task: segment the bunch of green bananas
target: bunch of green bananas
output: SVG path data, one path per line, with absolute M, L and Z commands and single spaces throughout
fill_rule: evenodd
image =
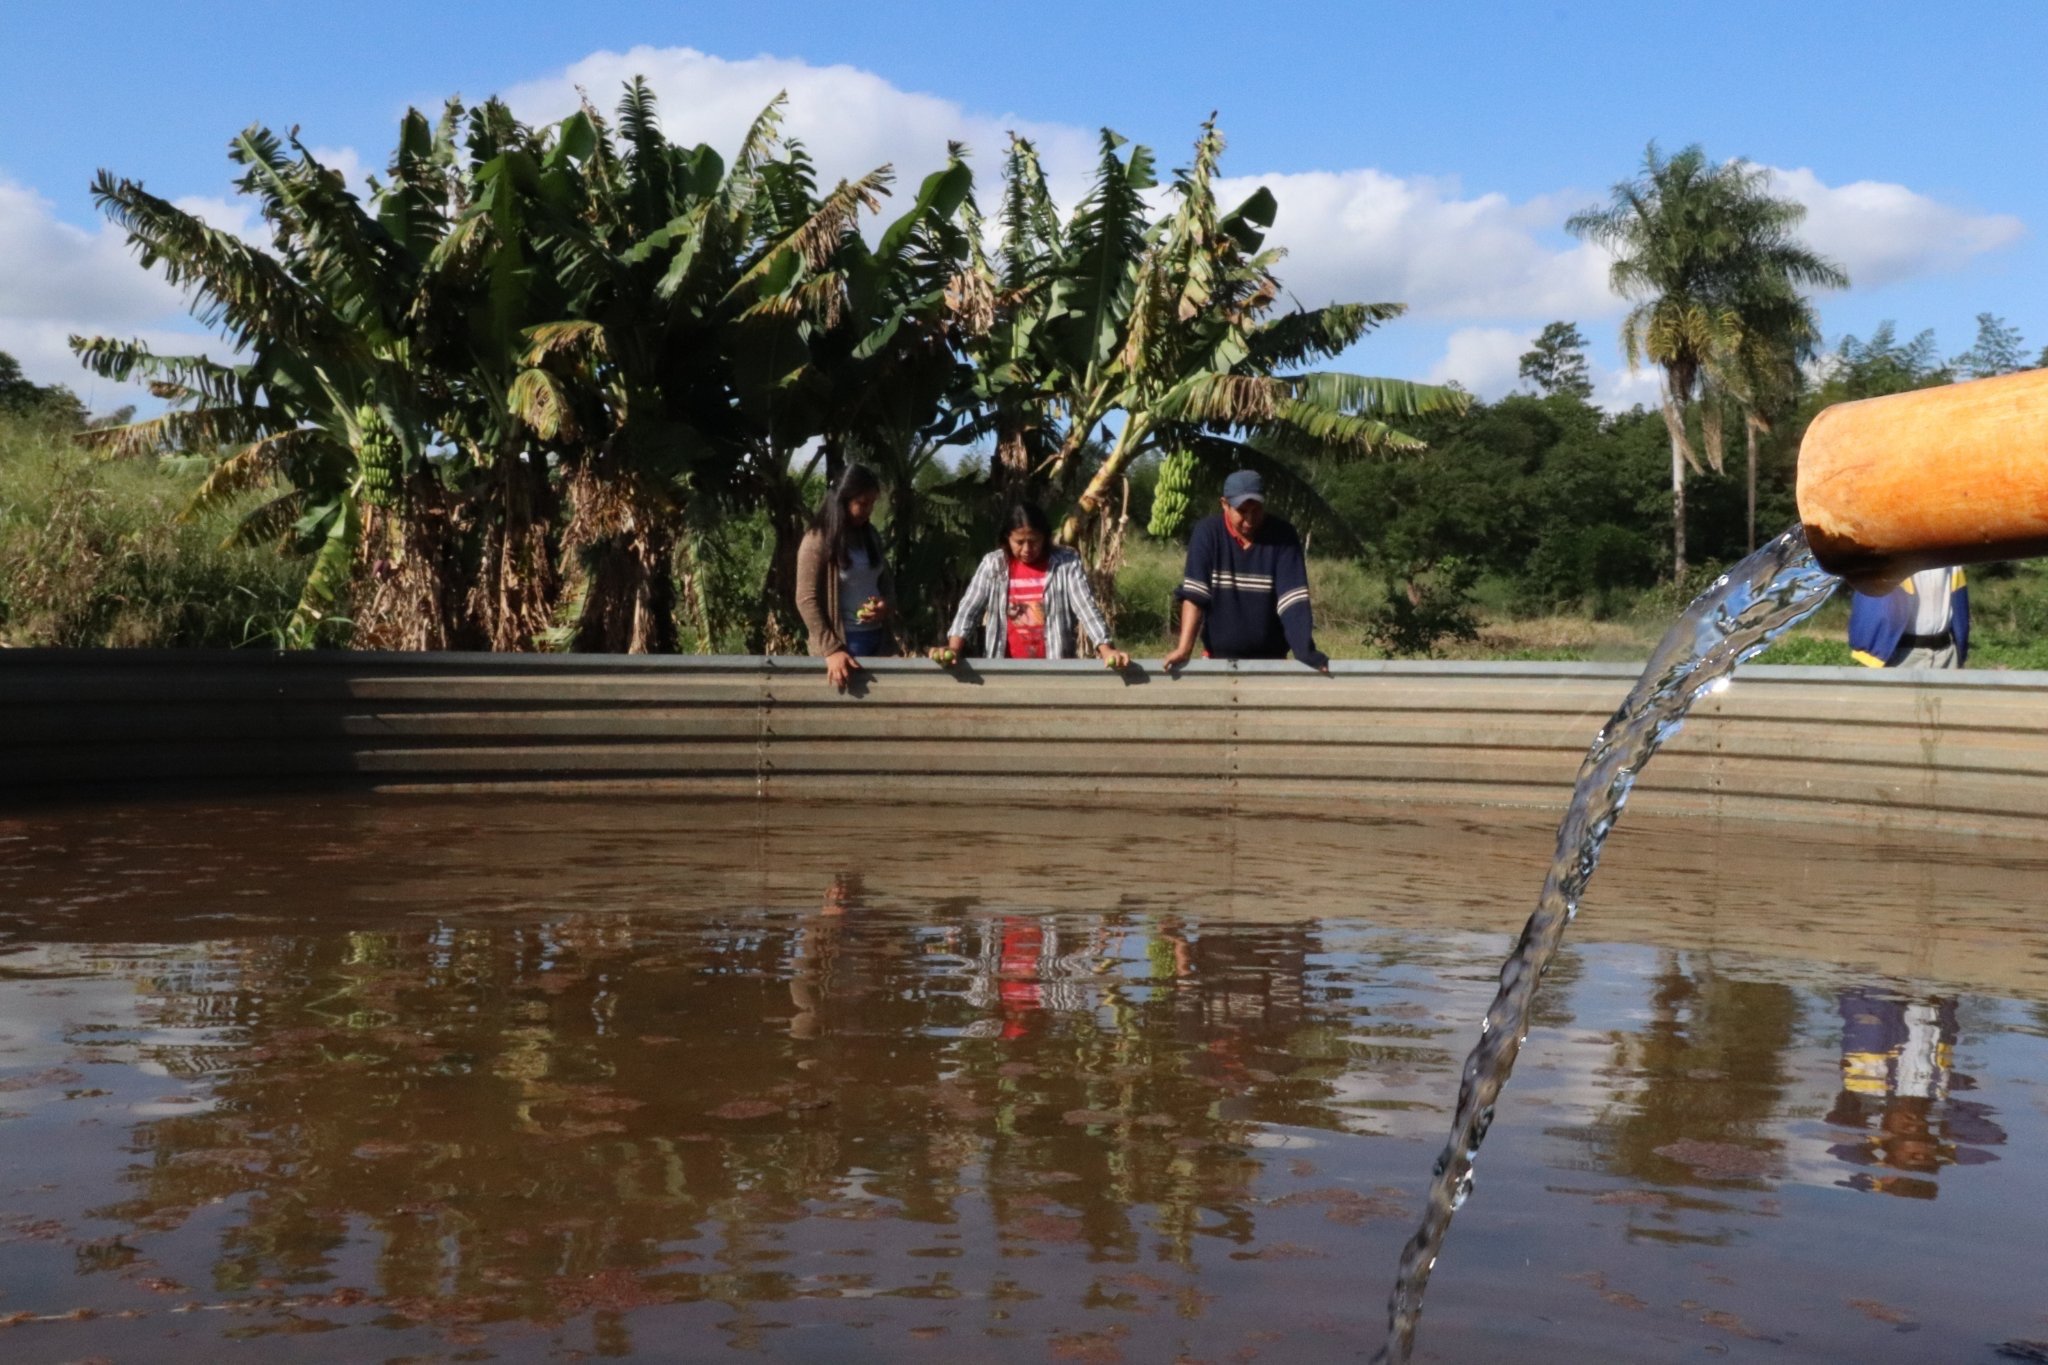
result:
M 391 506 L 398 500 L 403 483 L 404 448 L 399 437 L 375 405 L 365 404 L 357 409 L 358 446 L 357 459 L 362 475 L 363 496 L 368 503 L 379 506 Z
M 1174 537 L 1183 529 L 1194 507 L 1192 495 L 1196 462 L 1194 453 L 1185 449 L 1166 454 L 1161 463 L 1147 533 L 1155 539 L 1162 540 Z

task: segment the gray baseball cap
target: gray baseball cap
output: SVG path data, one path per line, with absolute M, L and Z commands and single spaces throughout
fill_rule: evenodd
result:
M 1257 472 L 1249 470 L 1238 470 L 1228 476 L 1223 485 L 1222 495 L 1232 508 L 1241 508 L 1248 500 L 1263 503 L 1265 498 L 1262 478 Z

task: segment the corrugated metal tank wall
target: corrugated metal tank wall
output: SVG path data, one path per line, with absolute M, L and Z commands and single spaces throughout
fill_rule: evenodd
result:
M 1174 677 L 1140 668 L 1114 675 L 1091 663 L 977 663 L 950 673 L 920 661 L 879 661 L 854 695 L 835 695 L 810 659 L 445 655 L 0 651 L 0 799 L 14 804 L 101 792 L 314 782 L 410 789 L 549 784 L 708 794 L 956 799 L 999 790 L 1004 800 L 1077 799 L 1226 806 L 1407 802 L 1562 807 L 1585 749 L 1635 676 L 1623 665 L 1341 663 L 1326 677 L 1287 663 L 1197 663 Z M 1635 801 L 1657 811 L 2030 834 L 2048 829 L 2048 673 L 1898 674 L 1819 668 L 1750 668 L 1729 691 L 1705 701 L 1645 777 Z

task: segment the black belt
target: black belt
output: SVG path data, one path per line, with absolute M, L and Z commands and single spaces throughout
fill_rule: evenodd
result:
M 1905 634 L 1901 636 L 1898 648 L 1908 649 L 1921 648 L 1936 650 L 1946 647 L 1953 642 L 1953 630 L 1945 630 L 1937 634 Z

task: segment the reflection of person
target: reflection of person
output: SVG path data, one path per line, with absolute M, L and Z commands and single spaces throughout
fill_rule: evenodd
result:
M 1855 1166 L 1878 1168 L 1843 1181 L 1848 1187 L 1912 1198 L 1933 1199 L 1939 1191 L 1932 1176 L 1943 1166 L 1981 1164 L 1997 1159 L 1983 1147 L 2003 1144 L 2006 1133 L 1991 1120 L 1989 1106 L 1952 1099 L 1951 1091 L 1972 1089 L 1973 1078 L 1953 1072 L 1957 1026 L 1954 1000 L 1907 1001 L 1875 991 L 1849 991 L 1837 999 L 1844 1026 L 1841 1047 L 1842 1089 L 1826 1121 L 1833 1126 L 1873 1131 L 1857 1141 L 1830 1146 L 1829 1153 Z
M 1207 655 L 1232 659 L 1280 659 L 1289 653 L 1312 668 L 1327 671 L 1328 657 L 1315 647 L 1304 548 L 1293 526 L 1265 511 L 1263 481 L 1256 472 L 1240 469 L 1226 478 L 1219 512 L 1198 523 L 1190 537 L 1183 582 L 1174 595 L 1181 605 L 1179 640 L 1163 661 L 1169 670 L 1192 659 L 1198 633 Z
M 1040 962 L 1045 946 L 1043 927 L 1036 916 L 1005 916 L 1000 923 L 997 996 L 1002 1020 L 1001 1038 L 1008 1040 L 1020 1039 L 1028 1030 L 1029 1021 L 1043 1006 L 1043 993 L 1040 986 Z
M 1053 545 L 1047 516 L 1034 504 L 1012 504 L 1003 522 L 1003 545 L 982 558 L 951 623 L 947 647 L 957 658 L 966 647 L 966 637 L 979 623 L 986 657 L 1065 659 L 1078 656 L 1077 624 L 1094 643 L 1097 656 L 1112 667 L 1123 667 L 1129 659 L 1114 648 L 1110 630 L 1096 603 L 1077 552 Z
M 808 634 L 810 653 L 825 658 L 828 681 L 842 691 L 858 667 L 857 658 L 896 654 L 893 630 L 895 617 L 893 581 L 884 560 L 882 543 L 870 520 L 881 492 L 878 478 L 867 466 L 852 464 L 828 492 L 798 549 L 796 600 Z
M 861 913 L 866 890 L 859 872 L 836 872 L 825 889 L 818 912 L 798 923 L 791 940 L 789 990 L 796 1012 L 788 1024 L 791 1037 L 801 1040 L 821 1039 L 835 1031 L 831 1023 L 835 1008 L 842 1014 L 879 989 L 888 977 L 889 961 L 901 954 L 897 936 Z
M 1969 609 L 1966 579 L 1962 568 L 1934 568 L 1919 571 L 1885 596 L 1852 593 L 1848 639 L 1856 662 L 1872 667 L 1953 669 L 1965 666 L 1968 652 Z

